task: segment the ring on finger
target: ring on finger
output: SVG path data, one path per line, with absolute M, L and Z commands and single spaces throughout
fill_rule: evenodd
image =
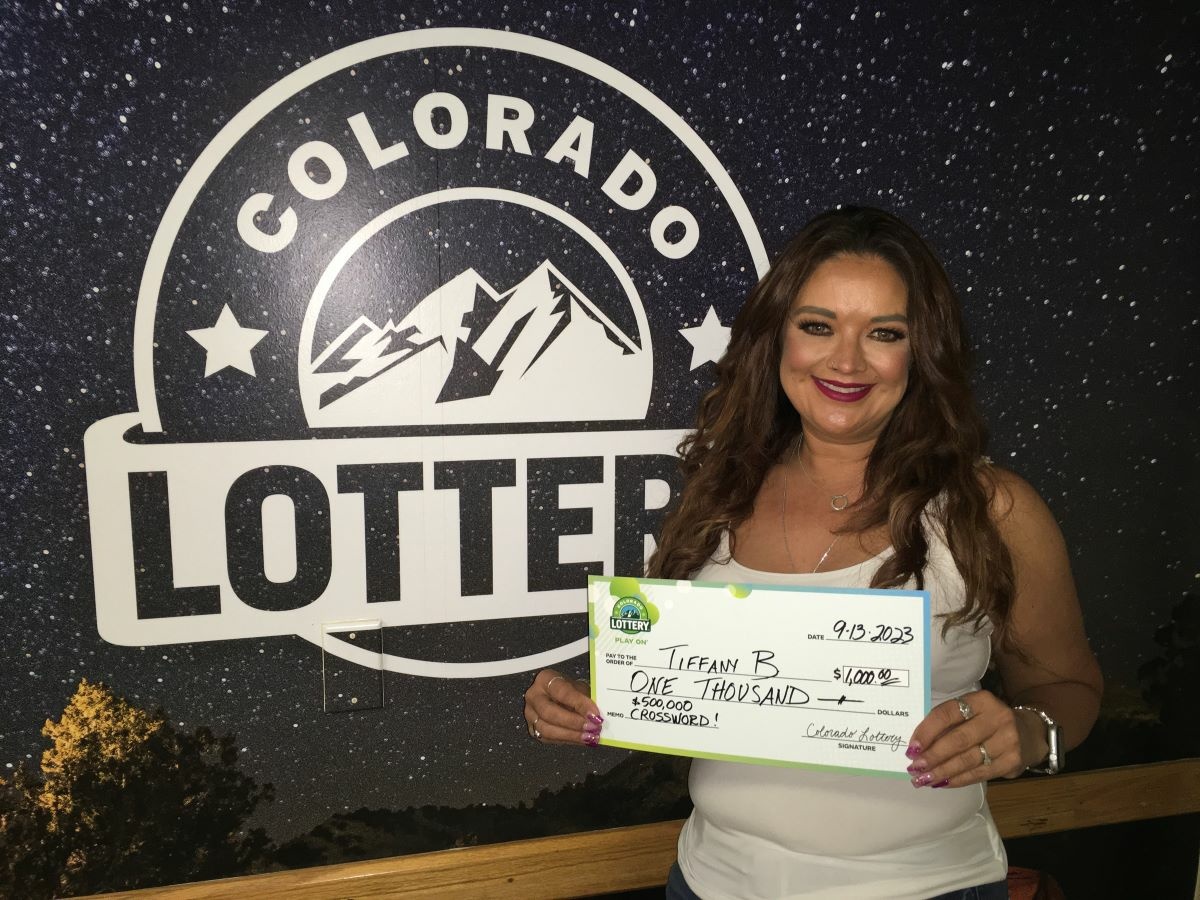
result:
M 550 688 L 554 682 L 561 679 L 565 679 L 565 676 L 560 675 L 556 675 L 547 682 L 545 688 L 546 693 L 549 694 Z
M 964 720 L 968 720 L 972 718 L 974 714 L 970 705 L 963 698 L 957 698 L 956 700 L 960 714 Z
M 984 744 L 977 745 L 981 755 L 981 761 L 983 766 L 991 766 L 992 760 Z
M 540 717 L 535 715 L 535 719 L 530 725 L 530 734 L 536 739 L 540 740 L 542 735 L 540 731 L 537 727 Z

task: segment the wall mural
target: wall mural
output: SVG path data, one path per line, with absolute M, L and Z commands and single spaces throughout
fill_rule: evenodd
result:
M 913 14 L 825 4 L 512 4 L 508 6 L 132 2 L 11 4 L 0 16 L 0 63 L 10 96 L 0 143 L 8 432 L 2 522 L 6 705 L 0 737 L 2 885 L 59 894 L 144 885 L 676 817 L 688 808 L 677 760 L 534 745 L 520 716 L 521 694 L 537 667 L 586 670 L 585 576 L 636 573 L 677 486 L 672 449 L 690 425 L 741 300 L 785 240 L 810 215 L 841 202 L 880 204 L 910 220 L 937 246 L 963 298 L 977 353 L 976 389 L 993 428 L 993 456 L 1029 479 L 1049 502 L 1066 533 L 1092 639 L 1110 682 L 1105 716 L 1077 763 L 1107 765 L 1200 753 L 1182 685 L 1197 663 L 1198 508 L 1195 335 L 1195 66 L 1179 36 L 1195 14 L 1114 2 L 1082 18 L 1037 4 Z M 127 849 L 137 828 L 161 836 L 134 860 Z M 197 813 L 186 822 L 172 803 L 186 794 Z M 62 836 L 74 829 L 91 843 L 83 855 Z
M 617 70 L 557 43 L 493 30 L 425 29 L 368 40 L 318 59 L 273 85 L 230 120 L 190 169 L 157 228 L 139 293 L 133 346 L 138 413 L 107 419 L 88 434 L 87 459 L 99 631 L 114 644 L 143 645 L 295 634 L 350 662 L 430 677 L 478 677 L 522 672 L 577 656 L 587 647 L 578 622 L 580 588 L 589 572 L 638 570 L 675 476 L 672 456 L 701 382 L 679 391 L 689 372 L 720 356 L 727 331 L 712 301 L 687 287 L 766 270 L 765 251 L 743 199 L 714 155 L 669 107 Z M 498 648 L 486 621 L 522 618 L 522 637 Z M 425 637 L 418 625 L 475 624 L 477 638 Z M 353 642 L 371 622 L 384 628 L 381 652 Z

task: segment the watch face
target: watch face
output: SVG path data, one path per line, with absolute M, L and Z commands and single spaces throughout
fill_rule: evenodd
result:
M 1048 726 L 1048 732 L 1047 736 L 1049 748 L 1049 754 L 1045 771 L 1049 774 L 1057 774 L 1061 769 L 1064 762 L 1064 754 L 1060 742 L 1060 729 L 1058 725 L 1051 722 Z

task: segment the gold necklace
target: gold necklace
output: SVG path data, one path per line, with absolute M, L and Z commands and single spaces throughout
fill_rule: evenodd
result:
M 788 477 L 786 465 L 782 466 L 784 482 L 784 491 L 781 520 L 785 549 L 792 571 L 799 571 L 791 551 L 788 535 L 787 514 L 787 501 L 790 490 L 790 483 Z M 821 556 L 813 570 L 813 574 L 817 573 L 840 538 L 841 534 L 835 534 L 832 541 Z M 845 504 L 841 507 L 833 507 L 839 511 L 845 508 Z
M 849 504 L 849 497 L 848 492 L 844 493 L 830 494 L 830 506 L 833 511 L 840 512 L 845 510 Z M 828 492 L 828 488 L 820 484 L 810 472 L 797 451 L 797 459 L 801 469 L 809 480 L 820 490 L 824 492 Z

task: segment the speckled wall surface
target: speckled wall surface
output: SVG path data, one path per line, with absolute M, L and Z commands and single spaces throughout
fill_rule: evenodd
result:
M 0 156 L 5 410 L 0 596 L 5 618 L 0 763 L 36 760 L 42 727 L 85 675 L 182 723 L 238 733 L 241 768 L 278 789 L 261 822 L 281 840 L 347 808 L 517 802 L 617 764 L 620 753 L 532 746 L 518 711 L 529 674 L 512 665 L 464 679 L 392 664 L 382 710 L 325 713 L 314 622 L 374 615 L 369 603 L 394 599 L 387 539 L 371 544 L 371 528 L 400 530 L 399 561 L 421 560 L 418 609 L 384 636 L 394 659 L 456 664 L 554 654 L 582 634 L 571 581 L 636 553 L 654 518 L 642 486 L 664 486 L 661 460 L 710 380 L 712 353 L 761 265 L 808 216 L 839 202 L 888 206 L 918 227 L 941 253 L 964 301 L 977 352 L 977 389 L 993 429 L 993 456 L 1030 480 L 1050 503 L 1067 537 L 1093 641 L 1110 678 L 1131 686 L 1158 627 L 1200 574 L 1196 452 L 1196 69 L 1184 5 L 963 4 L 923 13 L 838 4 L 78 3 L 12 3 L 0 15 L 0 73 L 5 87 Z M 488 348 L 480 308 L 539 277 L 575 312 L 571 329 L 543 333 L 521 370 L 549 372 L 542 386 L 509 390 L 496 347 L 520 348 L 512 321 Z M 469 351 L 478 362 L 410 376 L 425 389 L 409 406 L 387 406 L 388 371 L 355 347 L 363 336 Z M 245 508 L 285 488 L 292 495 L 300 553 L 265 549 Z M 655 171 L 655 194 L 635 210 L 602 189 L 631 150 Z M 94 573 L 89 519 L 139 563 L 102 554 L 134 591 Z M 518 98 L 497 116 L 532 122 L 488 147 L 488 95 Z M 84 431 L 115 421 L 98 456 L 105 478 L 84 468 Z M 455 319 L 413 313 L 438 288 L 463 301 Z M 210 628 L 187 618 L 233 607 L 231 588 L 251 613 Z M 429 42 L 421 29 L 499 29 L 496 37 Z M 425 113 L 431 133 L 414 126 L 413 106 L 432 92 L 458 98 Z M 322 146 L 289 177 L 288 159 L 311 140 Z M 461 495 L 463 555 L 437 536 L 457 527 Z M 587 166 L 584 157 L 576 116 L 595 125 Z M 399 33 L 374 56 L 344 48 Z M 399 514 L 378 497 L 403 490 Z M 586 415 L 561 398 L 589 395 Z M 333 582 L 340 600 L 315 599 Z

